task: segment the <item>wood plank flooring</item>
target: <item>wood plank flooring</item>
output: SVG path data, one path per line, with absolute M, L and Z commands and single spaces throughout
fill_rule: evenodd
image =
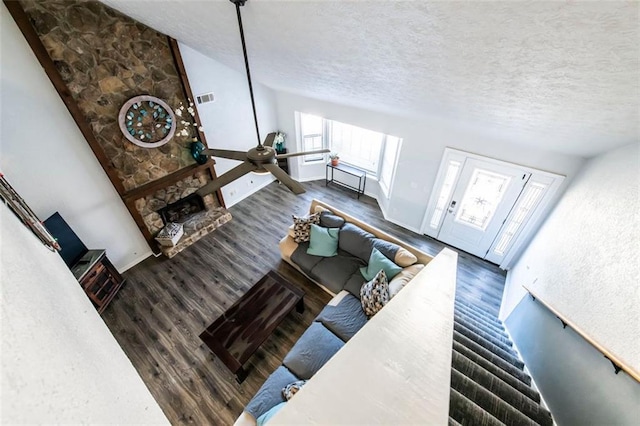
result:
M 325 188 L 324 181 L 303 183 L 308 192 L 296 197 L 276 181 L 231 208 L 233 220 L 202 239 L 172 259 L 150 257 L 123 274 L 128 281 L 102 316 L 106 323 L 172 424 L 223 425 L 232 424 L 248 402 L 331 297 L 280 259 L 278 244 L 291 222 L 291 214 L 305 214 L 312 198 L 316 198 L 347 212 L 433 255 L 437 254 L 445 245 L 428 237 L 419 235 L 384 220 L 376 201 L 366 196 L 357 201 L 353 192 L 333 187 Z M 306 291 L 304 314 L 292 312 L 258 350 L 246 365 L 248 377 L 241 385 L 236 383 L 235 378 L 198 338 L 199 334 L 272 268 Z M 504 273 L 496 266 L 460 251 L 459 259 L 457 297 L 478 305 L 489 312 L 497 315 L 504 286 Z

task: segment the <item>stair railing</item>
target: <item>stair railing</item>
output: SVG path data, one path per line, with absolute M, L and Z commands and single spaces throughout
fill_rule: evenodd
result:
M 617 374 L 621 371 L 623 371 L 638 382 L 640 382 L 640 373 L 620 360 L 620 359 L 607 349 L 597 342 L 577 325 L 563 315 L 556 309 L 548 303 L 543 300 L 535 293 L 524 285 L 522 287 L 527 291 L 534 301 L 537 301 L 551 312 L 561 321 L 563 328 L 569 326 L 579 335 L 604 355 L 604 357 L 610 361 L 614 368 L 615 374 Z

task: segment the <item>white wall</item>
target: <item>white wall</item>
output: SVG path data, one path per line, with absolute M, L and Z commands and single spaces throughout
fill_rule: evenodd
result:
M 257 145 L 256 133 L 247 80 L 245 75 L 203 55 L 185 44 L 179 43 L 180 49 L 189 80 L 194 96 L 210 92 L 214 93 L 215 101 L 197 106 L 209 147 L 221 149 L 245 151 Z M 254 81 L 253 87 L 259 126 L 262 140 L 271 132 L 277 130 L 275 94 L 272 90 Z M 261 175 L 249 174 L 221 188 L 228 208 L 274 180 L 272 175 Z M 239 161 L 215 158 L 217 176 L 240 164 Z M 238 54 L 243 53 L 238 43 Z
M 278 122 L 282 130 L 288 134 L 287 147 L 292 151 L 296 149 L 294 111 L 314 114 L 403 138 L 403 143 L 391 196 L 386 208 L 387 219 L 415 231 L 419 230 L 427 207 L 429 197 L 445 147 L 450 147 L 559 174 L 566 175 L 565 186 L 583 162 L 581 158 L 518 145 L 508 140 L 509 135 L 505 134 L 502 139 L 489 132 L 455 123 L 426 117 L 422 120 L 395 116 L 331 103 L 283 92 L 276 92 L 278 112 Z M 302 180 L 324 177 L 324 165 L 314 166 L 299 166 L 292 164 L 292 174 Z M 377 186 L 372 181 L 370 191 L 377 195 Z
M 606 348 L 640 371 L 640 342 L 638 335 L 640 328 L 640 194 L 640 144 L 636 143 L 593 158 L 582 169 L 514 267 L 508 274 L 500 316 L 506 319 L 525 294 L 521 285 L 527 286 Z
M 126 356 L 59 255 L 48 250 L 4 205 L 0 205 L 0 257 L 2 346 L 1 357 L 1 407 L 0 424 L 168 424 L 167 419 Z
M 119 270 L 129 267 L 151 254 L 149 247 L 72 118 L 3 3 L 0 14 L 1 48 L 0 61 L 1 95 L 0 168 L 7 179 L 43 221 L 57 210 L 89 248 L 105 248 L 110 259 Z

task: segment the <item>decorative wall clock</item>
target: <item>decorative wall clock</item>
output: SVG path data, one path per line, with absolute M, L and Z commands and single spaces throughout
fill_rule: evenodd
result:
M 119 113 L 118 121 L 121 130 L 126 139 L 138 146 L 146 148 L 154 148 L 165 144 L 173 137 L 176 130 L 176 122 L 174 113 L 170 107 L 162 100 L 156 97 L 148 95 L 140 95 L 129 99 L 122 107 Z

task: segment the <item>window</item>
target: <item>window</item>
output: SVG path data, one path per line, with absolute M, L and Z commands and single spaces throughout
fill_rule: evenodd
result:
M 300 123 L 302 138 L 302 150 L 306 151 L 323 150 L 323 136 L 324 132 L 323 130 L 324 124 L 322 118 L 313 115 L 300 113 Z M 312 162 L 324 160 L 324 154 L 316 154 L 314 155 L 308 155 L 303 157 L 303 162 Z
M 339 154 L 341 162 L 365 170 L 369 175 L 380 178 L 386 186 L 384 189 L 387 194 L 392 182 L 392 178 L 402 139 L 352 125 L 304 113 L 299 113 L 301 149 L 305 151 L 328 149 Z M 325 161 L 326 157 L 322 154 L 302 156 L 304 163 L 315 163 Z
M 441 220 L 451 194 L 454 188 L 454 183 L 458 175 L 461 164 L 460 161 L 450 160 L 447 168 L 445 177 L 437 200 L 435 209 L 431 218 L 430 225 L 431 228 L 439 230 Z

